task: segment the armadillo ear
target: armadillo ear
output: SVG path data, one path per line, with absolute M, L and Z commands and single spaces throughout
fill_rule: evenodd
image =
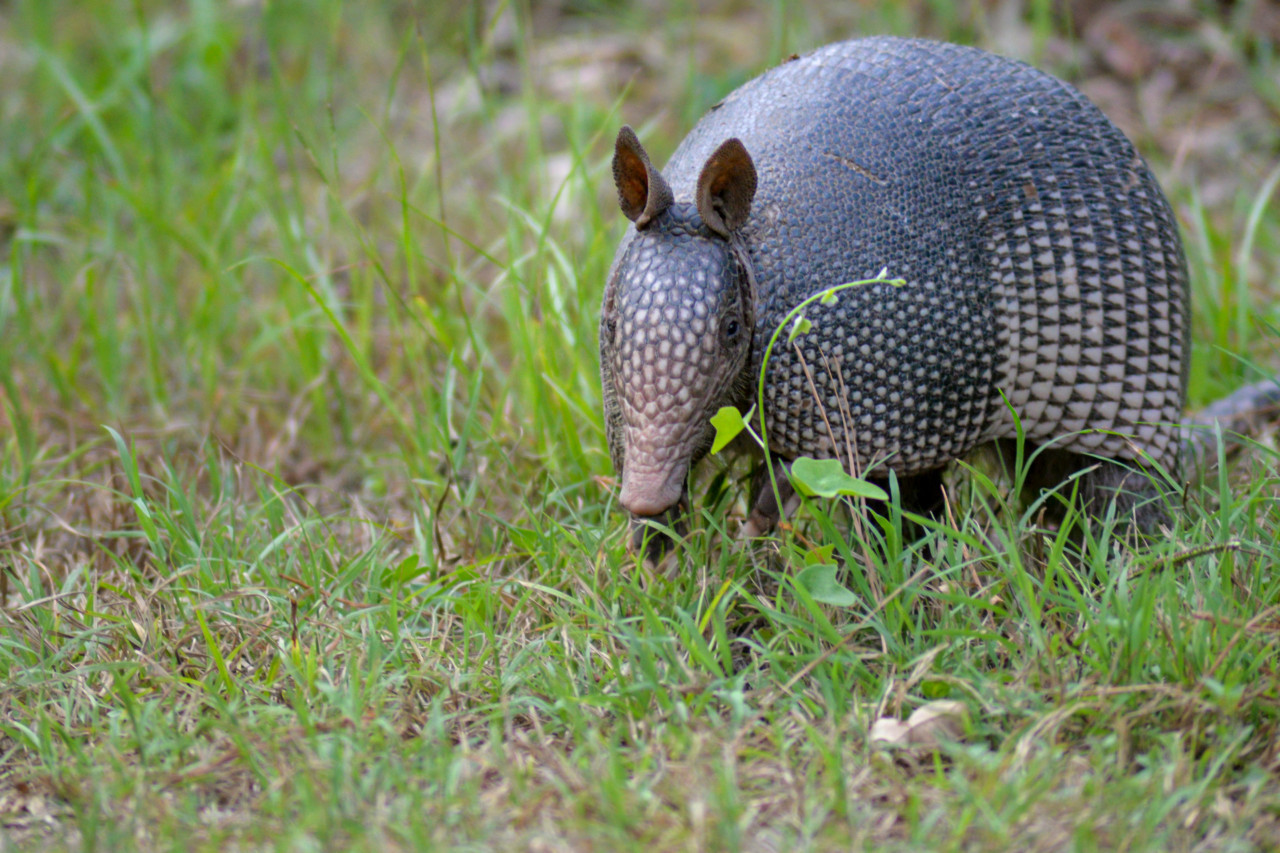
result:
M 649 158 L 632 129 L 624 125 L 617 136 L 612 167 L 622 213 L 635 223 L 637 229 L 642 230 L 673 203 L 673 195 L 667 183 L 661 174 L 650 162 Z
M 706 161 L 697 183 L 696 205 L 703 222 L 712 230 L 726 239 L 746 222 L 757 186 L 757 174 L 751 158 L 741 141 L 736 138 L 729 138 Z

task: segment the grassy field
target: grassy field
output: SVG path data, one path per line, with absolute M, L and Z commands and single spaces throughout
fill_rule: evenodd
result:
M 904 540 L 898 516 L 851 531 L 845 506 L 813 504 L 783 540 L 751 550 L 729 538 L 743 512 L 739 470 L 714 461 L 680 573 L 651 577 L 628 554 L 601 422 L 595 334 L 600 293 L 622 227 L 607 168 L 614 133 L 630 122 L 660 163 L 703 110 L 735 85 L 793 52 L 856 33 L 889 32 L 958 39 L 1025 58 L 1076 81 L 1131 133 L 1165 184 L 1184 228 L 1194 281 L 1193 407 L 1280 367 L 1280 18 L 1267 3 L 1111 4 L 1110 12 L 1064 19 L 1060 4 L 885 4 L 493 3 L 13 0 L 0 5 L 0 714 L 0 850 L 703 850 L 888 849 L 1255 850 L 1280 848 L 1280 466 L 1274 430 L 1189 487 L 1174 530 L 1137 554 L 1098 524 L 1082 548 L 1037 526 L 982 464 L 956 475 L 954 518 L 919 541 Z M 965 709 L 940 748 L 887 749 L 870 742 L 871 726 L 941 699 Z M 806 566 L 829 582 L 820 595 L 794 579 Z

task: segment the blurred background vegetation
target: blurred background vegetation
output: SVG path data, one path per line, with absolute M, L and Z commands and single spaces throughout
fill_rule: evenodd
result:
M 0 97 L 0 249 L 8 263 L 4 281 L 4 414 L 19 442 L 17 479 L 93 434 L 106 419 L 137 435 L 214 437 L 238 456 L 296 483 L 320 480 L 342 490 L 394 491 L 405 462 L 429 499 L 464 461 L 457 442 L 495 438 L 501 450 L 479 455 L 510 473 L 548 467 L 577 483 L 585 472 L 608 473 L 597 413 L 594 315 L 612 247 L 622 230 L 606 168 L 612 136 L 624 121 L 636 125 L 660 162 L 708 105 L 763 68 L 830 40 L 886 32 L 964 41 L 1032 62 L 1072 80 L 1105 109 L 1153 162 L 1185 225 L 1196 284 L 1197 354 L 1192 399 L 1202 403 L 1243 379 L 1236 355 L 1274 365 L 1275 340 L 1260 334 L 1259 320 L 1276 322 L 1278 236 L 1268 202 L 1280 149 L 1280 71 L 1275 57 L 1280 11 L 1266 2 L 856 2 L 848 3 L 536 2 L 105 2 L 92 5 L 54 0 L 1 6 L 0 71 L 11 83 Z

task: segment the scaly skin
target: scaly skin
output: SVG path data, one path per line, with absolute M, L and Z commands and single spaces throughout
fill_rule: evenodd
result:
M 1091 511 L 1116 498 L 1141 529 L 1151 529 L 1166 518 L 1156 484 L 1132 468 L 1177 472 L 1186 375 L 1188 291 L 1184 255 L 1172 212 L 1152 175 L 1129 141 L 1079 91 L 1027 65 L 970 48 L 916 40 L 873 38 L 830 45 L 751 80 L 713 108 L 688 135 L 660 174 L 628 128 L 619 135 L 613 166 L 623 212 L 637 224 L 620 245 L 606 290 L 601 327 L 602 374 L 610 449 L 622 479 L 620 501 L 637 523 L 636 545 L 645 519 L 676 522 L 687 504 L 687 477 L 712 440 L 709 418 L 722 405 L 748 406 L 766 342 L 794 305 L 822 289 L 886 272 L 906 286 L 875 285 L 843 291 L 838 301 L 806 311 L 813 330 L 774 350 L 765 377 L 765 425 L 770 451 L 783 461 L 803 455 L 838 458 L 852 471 L 926 478 L 910 492 L 921 509 L 932 504 L 937 469 L 978 445 L 1015 436 L 1015 413 L 1031 446 L 1049 445 L 1042 480 L 1094 464 L 1080 485 Z M 753 511 L 752 530 L 777 521 L 771 498 Z

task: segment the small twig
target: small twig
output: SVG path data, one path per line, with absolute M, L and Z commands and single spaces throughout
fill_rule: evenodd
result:
M 1263 556 L 1264 552 L 1239 540 L 1230 540 L 1223 543 L 1217 543 L 1193 547 L 1169 557 L 1158 558 L 1144 566 L 1139 567 L 1132 573 L 1131 578 L 1159 568 L 1171 568 L 1199 557 L 1228 552 L 1242 552 Z
M 1221 665 L 1243 636 L 1256 630 L 1258 625 L 1275 615 L 1280 609 L 1280 605 L 1274 605 L 1261 611 L 1236 631 L 1206 672 L 1207 676 L 1212 676 Z

